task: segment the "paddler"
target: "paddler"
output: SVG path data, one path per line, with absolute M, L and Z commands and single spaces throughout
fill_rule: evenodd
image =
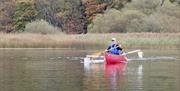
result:
M 123 54 L 122 53 L 122 49 L 121 45 L 118 44 L 116 38 L 112 38 L 111 41 L 111 43 L 106 50 L 106 52 L 108 52 L 112 54 L 119 55 Z

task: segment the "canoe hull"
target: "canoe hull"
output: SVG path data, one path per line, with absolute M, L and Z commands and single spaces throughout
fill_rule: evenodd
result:
M 127 56 L 123 55 L 116 55 L 108 53 L 105 53 L 105 56 L 106 64 L 110 64 L 121 63 L 127 63 Z

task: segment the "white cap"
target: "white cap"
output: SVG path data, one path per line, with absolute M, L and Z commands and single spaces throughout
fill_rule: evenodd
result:
M 112 41 L 116 41 L 116 38 L 112 38 Z

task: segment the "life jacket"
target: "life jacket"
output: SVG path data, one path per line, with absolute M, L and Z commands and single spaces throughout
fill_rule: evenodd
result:
M 109 51 L 112 55 L 113 54 L 119 55 L 121 51 L 122 50 L 118 50 L 116 44 L 114 44 L 110 45 L 110 47 Z

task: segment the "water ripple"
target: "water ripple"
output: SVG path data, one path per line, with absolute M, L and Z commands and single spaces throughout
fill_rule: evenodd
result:
M 138 58 L 134 58 L 128 59 L 128 61 L 137 60 L 148 61 L 152 61 L 165 60 L 178 60 L 178 59 L 174 57 L 169 57 L 171 56 L 167 57 L 169 56 L 158 56 L 156 57 L 150 57 Z

